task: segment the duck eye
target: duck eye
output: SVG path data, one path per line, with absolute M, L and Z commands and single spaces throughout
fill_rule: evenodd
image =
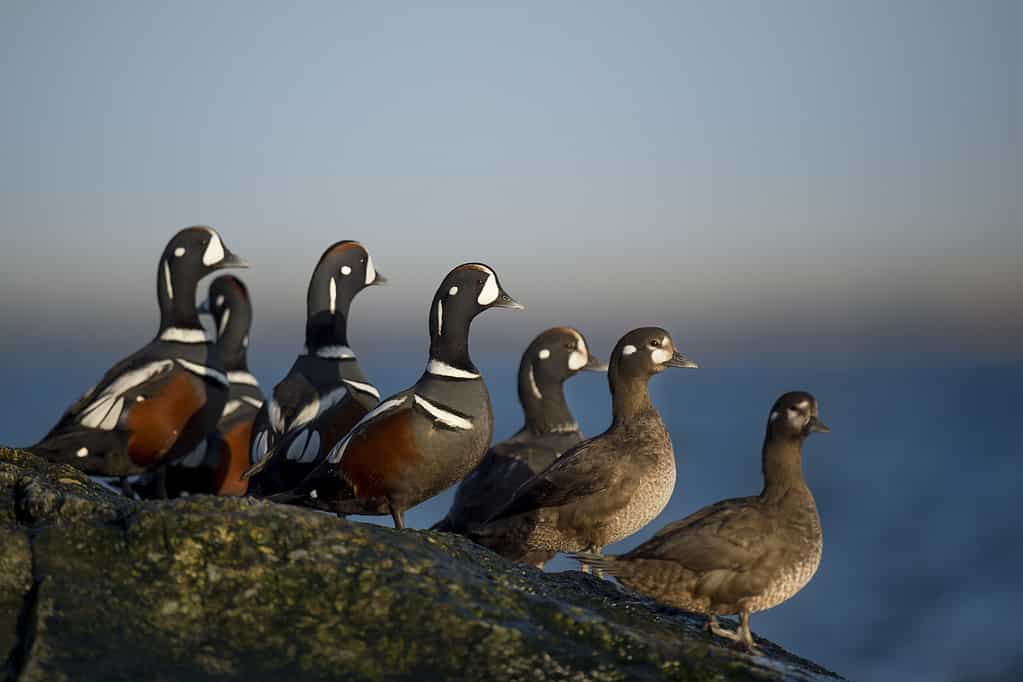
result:
M 661 344 L 660 340 L 654 340 L 650 341 L 650 345 L 653 347 L 659 347 Z

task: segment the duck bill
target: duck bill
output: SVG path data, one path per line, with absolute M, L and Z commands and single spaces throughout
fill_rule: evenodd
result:
M 827 433 L 831 431 L 831 429 L 816 417 L 811 420 L 810 427 L 810 432 Z
M 665 363 L 668 367 L 679 368 L 698 368 L 698 364 L 684 356 L 684 355 L 676 351 L 669 360 Z
M 378 271 L 376 271 L 374 280 L 370 284 L 370 286 L 374 286 L 383 285 L 387 283 L 388 279 L 384 276 Z
M 604 372 L 608 372 L 608 365 L 595 356 L 590 353 L 587 363 L 581 368 L 585 371 Z
M 498 297 L 489 307 L 512 309 L 510 310 L 524 310 L 525 306 L 517 301 L 504 291 L 501 291 Z
M 216 264 L 216 269 L 229 268 L 249 268 L 250 266 L 249 262 L 245 259 L 232 252 L 225 249 L 225 254 L 219 263 Z

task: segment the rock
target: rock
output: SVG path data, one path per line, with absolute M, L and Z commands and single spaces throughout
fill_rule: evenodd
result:
M 788 679 L 835 678 L 834 674 L 762 640 L 765 657 L 748 657 L 702 631 L 704 619 L 619 590 L 614 584 L 577 572 L 550 574 L 508 562 L 459 536 L 352 523 L 313 511 L 245 498 L 194 497 L 166 502 L 135 502 L 116 496 L 72 469 L 50 465 L 23 451 L 0 449 L 0 656 L 6 655 L 6 677 L 21 680 L 262 680 L 493 679 L 497 680 Z

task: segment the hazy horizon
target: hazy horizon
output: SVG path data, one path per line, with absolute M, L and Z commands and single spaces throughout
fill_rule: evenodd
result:
M 155 261 L 177 228 L 210 223 L 255 267 L 244 273 L 256 305 L 253 345 L 292 355 L 300 347 L 308 272 L 324 247 L 343 237 L 363 240 L 392 284 L 360 295 L 353 309 L 352 338 L 362 352 L 407 349 L 423 357 L 428 300 L 447 269 L 466 260 L 486 260 L 528 309 L 524 314 L 490 314 L 474 328 L 474 351 L 516 354 L 539 329 L 572 323 L 596 338 L 603 353 L 624 330 L 643 324 L 663 324 L 707 362 L 727 365 L 1018 364 L 1023 358 L 1023 197 L 1017 188 L 1023 173 L 1023 5 L 1011 2 L 708 4 L 649 3 L 630 9 L 613 4 L 388 6 L 304 3 L 287 11 L 238 3 L 7 3 L 0 12 L 0 79 L 6 95 L 2 123 L 0 301 L 7 363 L 46 363 L 51 352 L 134 349 L 155 332 Z

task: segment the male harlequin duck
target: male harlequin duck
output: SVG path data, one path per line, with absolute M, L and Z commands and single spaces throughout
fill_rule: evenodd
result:
M 250 297 L 244 283 L 235 276 L 225 275 L 213 280 L 206 299 L 199 307 L 199 311 L 213 317 L 217 334 L 216 348 L 219 352 L 230 383 L 229 396 L 215 430 L 209 434 L 205 451 L 199 448 L 188 456 L 168 465 L 166 483 L 168 494 L 173 497 L 185 493 L 200 493 L 237 496 L 246 494 L 247 483 L 240 476 L 250 466 L 249 453 L 250 434 L 254 420 L 263 403 L 263 396 L 257 380 L 247 368 L 247 352 L 252 316 Z
M 432 302 L 429 315 L 430 355 L 425 372 L 414 386 L 385 399 L 328 452 L 326 459 L 294 493 L 331 502 L 338 514 L 391 514 L 395 527 L 404 528 L 404 511 L 450 487 L 480 463 L 492 436 L 493 420 L 489 395 L 481 375 L 470 359 L 468 345 L 470 324 L 477 315 L 490 308 L 523 308 L 503 290 L 493 269 L 479 263 L 468 263 L 455 268 L 445 277 Z
M 817 570 L 822 554 L 822 531 L 813 496 L 802 475 L 801 445 L 810 433 L 830 431 L 818 418 L 818 403 L 810 393 L 792 392 L 782 395 L 771 409 L 762 452 L 764 486 L 760 496 L 725 500 L 706 507 L 681 520 L 671 523 L 643 544 L 622 556 L 577 555 L 578 560 L 601 568 L 628 587 L 675 606 L 709 615 L 708 629 L 718 635 L 737 642 L 750 651 L 756 652 L 749 626 L 750 614 L 772 608 L 792 597 L 807 584 Z M 720 627 L 716 615 L 740 614 L 738 633 Z
M 598 552 L 606 545 L 629 536 L 650 522 L 664 509 L 674 490 L 676 475 L 675 457 L 669 435 L 648 394 L 648 379 L 670 367 L 693 368 L 697 366 L 678 352 L 670 335 L 662 328 L 648 327 L 628 332 L 613 350 L 608 373 L 612 400 L 613 422 L 607 431 L 570 449 L 546 469 L 522 485 L 507 504 L 484 525 L 470 531 L 469 536 L 508 558 L 522 560 L 533 552 L 586 551 Z
M 219 356 L 200 323 L 195 303 L 197 282 L 210 272 L 229 267 L 247 267 L 246 263 L 229 251 L 216 231 L 209 227 L 199 226 L 182 229 L 167 244 L 157 266 L 157 292 L 161 318 L 159 332 L 152 342 L 111 368 L 98 383 L 70 407 L 55 426 L 32 450 L 52 461 L 67 463 L 91 474 L 122 477 L 140 473 L 186 456 L 205 445 L 206 434 L 214 429 L 228 397 L 228 380 Z
M 607 367 L 591 353 L 581 333 L 572 328 L 556 327 L 542 332 L 530 344 L 522 356 L 518 373 L 518 398 L 525 414 L 525 424 L 514 436 L 490 448 L 481 462 L 459 485 L 451 508 L 446 517 L 434 526 L 433 530 L 462 533 L 470 526 L 483 523 L 506 504 L 519 486 L 552 463 L 559 455 L 582 440 L 580 430 L 565 400 L 562 383 L 582 370 L 606 371 Z M 542 557 L 535 557 L 534 563 L 542 562 Z
M 294 489 L 316 467 L 323 455 L 369 411 L 379 403 L 379 392 L 365 377 L 353 352 L 348 345 L 347 328 L 350 306 L 356 295 L 367 287 L 383 284 L 386 280 L 377 270 L 365 247 L 356 241 L 345 240 L 331 245 L 321 256 L 312 274 L 307 294 L 306 352 L 297 358 L 287 376 L 274 387 L 272 398 L 257 417 L 250 446 L 251 468 L 245 474 L 251 494 L 265 496 Z

